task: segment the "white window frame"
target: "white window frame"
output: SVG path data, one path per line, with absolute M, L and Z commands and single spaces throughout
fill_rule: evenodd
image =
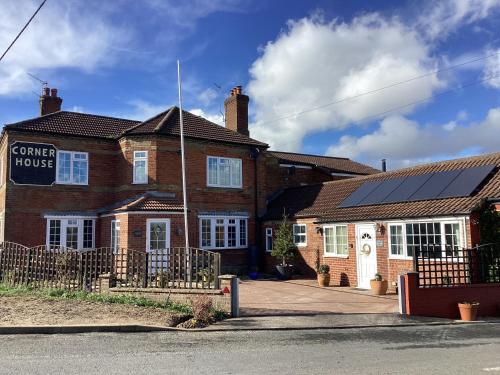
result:
M 232 249 L 243 249 L 248 248 L 248 217 L 244 216 L 216 216 L 202 215 L 198 217 L 199 219 L 199 240 L 200 248 L 207 249 L 217 250 Z M 216 247 L 216 241 L 215 237 L 216 233 L 217 220 L 223 220 L 224 230 L 224 247 Z M 210 220 L 210 246 L 203 246 L 202 239 L 202 220 Z M 236 232 L 236 246 L 228 247 L 228 232 L 229 220 L 235 220 Z M 240 223 L 242 220 L 245 221 L 245 233 L 243 238 L 241 236 Z M 245 244 L 246 245 L 241 245 L 243 239 Z
M 46 216 L 45 219 L 47 220 L 46 227 L 46 246 L 50 248 L 50 222 L 54 220 L 60 220 L 60 247 L 66 248 L 67 232 L 66 230 L 68 226 L 72 227 L 75 225 L 68 225 L 68 222 L 75 220 L 77 221 L 76 227 L 78 228 L 77 241 L 77 248 L 73 250 L 86 250 L 90 249 L 95 248 L 95 243 L 96 221 L 95 217 L 70 217 Z M 84 232 L 83 234 L 85 220 L 89 220 L 92 221 L 92 247 L 84 247 Z
M 348 224 L 344 223 L 340 223 L 338 224 L 331 224 L 323 226 L 323 246 L 324 250 L 323 257 L 349 258 L 349 231 Z M 338 253 L 336 237 L 337 235 L 337 227 L 345 227 L 346 229 L 347 252 L 347 254 Z M 327 248 L 326 239 L 327 241 L 326 230 L 331 228 L 334 232 L 333 240 L 334 238 L 333 248 L 333 252 L 327 252 L 326 250 Z
M 292 229 L 293 234 L 294 238 L 294 244 L 299 247 L 303 247 L 307 246 L 307 224 L 303 223 L 299 223 L 301 224 L 293 224 Z M 304 233 L 299 233 L 298 235 L 304 236 L 304 242 L 298 242 L 300 243 L 295 242 L 295 237 L 296 233 L 295 228 L 299 228 L 297 227 L 303 227 L 305 228 Z
M 118 219 L 113 219 L 112 221 L 111 219 L 110 229 L 111 231 L 110 244 L 114 254 L 118 254 L 120 247 L 120 243 L 119 245 L 121 235 L 120 220 Z M 117 239 L 116 233 L 118 233 L 118 237 Z
M 147 150 L 135 150 L 133 154 L 133 184 L 148 184 L 149 180 L 148 162 L 149 154 Z M 140 162 L 138 161 L 145 161 L 145 180 L 137 180 L 136 177 L 136 162 Z M 136 155 L 140 153 L 145 153 L 145 156 L 138 156 Z
M 89 152 L 71 151 L 61 150 L 57 150 L 56 174 L 56 184 L 69 185 L 88 185 L 89 175 Z M 86 178 L 84 182 L 74 182 L 73 165 L 75 161 L 75 155 L 85 155 L 85 159 L 87 168 L 86 169 Z M 61 181 L 59 178 L 59 168 L 60 162 L 59 162 L 61 154 L 70 154 L 70 177 L 69 181 Z
M 207 156 L 206 167 L 206 179 L 208 187 L 233 188 L 242 188 L 243 184 L 243 172 L 242 159 L 238 158 L 221 157 L 211 156 Z M 229 178 L 230 182 L 229 185 L 222 185 L 220 182 L 220 177 L 219 168 L 221 160 L 227 160 L 230 162 L 229 165 L 230 170 L 229 174 Z M 216 173 L 217 171 L 216 183 L 210 183 L 210 160 L 214 160 L 214 158 L 217 162 L 217 168 Z M 236 161 L 239 165 L 239 184 L 233 184 L 233 168 L 232 163 Z
M 154 218 L 150 219 L 146 219 L 146 249 L 149 253 L 151 251 L 150 244 L 150 228 L 152 223 L 165 223 L 166 225 L 166 236 L 165 240 L 166 244 L 166 248 L 170 248 L 171 244 L 171 233 L 170 219 L 166 218 Z
M 387 223 L 388 249 L 389 259 L 400 260 L 412 260 L 414 256 L 408 256 L 407 238 L 406 225 L 409 224 L 432 223 L 440 223 L 440 231 L 442 250 L 442 257 L 450 259 L 455 257 L 446 255 L 446 250 L 445 246 L 446 242 L 445 224 L 458 224 L 459 226 L 460 243 L 459 245 L 462 249 L 466 247 L 466 243 L 467 235 L 466 231 L 465 218 L 443 218 L 439 219 L 421 219 L 398 221 L 392 221 Z M 403 246 L 403 255 L 395 255 L 391 253 L 392 241 L 391 243 L 390 228 L 392 226 L 398 226 L 402 226 Z
M 273 228 L 271 227 L 266 227 L 265 230 L 265 248 L 266 252 L 270 252 L 272 251 L 273 243 Z M 271 246 L 267 246 L 269 245 L 268 240 L 270 239 L 271 241 Z

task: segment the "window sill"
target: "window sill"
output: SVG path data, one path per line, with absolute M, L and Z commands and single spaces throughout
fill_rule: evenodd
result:
M 324 252 L 323 257 L 328 258 L 337 258 L 348 259 L 349 257 L 349 255 L 339 254 L 329 254 L 325 253 Z
M 87 186 L 89 185 L 87 181 L 87 183 L 79 183 L 63 182 L 58 182 L 54 183 L 57 185 L 61 185 L 78 186 Z
M 132 184 L 135 185 L 146 185 L 149 183 L 147 182 L 137 182 L 133 181 Z
M 201 247 L 201 249 L 210 251 L 219 250 L 237 250 L 246 249 L 249 247 L 247 246 L 241 246 L 239 247 Z
M 388 260 L 395 260 L 412 261 L 413 259 L 413 257 L 403 256 L 389 256 Z
M 307 247 L 307 243 L 301 243 L 299 244 L 294 244 L 298 247 Z
M 243 188 L 243 186 L 229 186 L 211 185 L 207 185 L 207 188 L 227 189 L 238 190 L 242 190 Z

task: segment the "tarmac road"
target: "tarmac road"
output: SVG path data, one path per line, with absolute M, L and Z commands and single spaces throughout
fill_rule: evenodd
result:
M 500 323 L 484 324 L 323 330 L 282 331 L 195 332 L 119 333 L 102 333 L 62 335 L 0 335 L 0 374 L 174 374 L 406 374 L 477 374 L 500 373 Z

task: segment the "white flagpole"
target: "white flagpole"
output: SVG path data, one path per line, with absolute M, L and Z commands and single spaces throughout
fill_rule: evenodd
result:
M 186 252 L 188 251 L 189 247 L 188 222 L 187 192 L 186 185 L 185 155 L 184 144 L 184 134 L 183 119 L 182 106 L 181 83 L 180 66 L 180 62 L 181 61 L 177 60 L 178 74 L 178 96 L 179 102 L 180 124 L 181 152 L 182 174 L 183 199 L 184 215 L 184 224 L 185 242 Z

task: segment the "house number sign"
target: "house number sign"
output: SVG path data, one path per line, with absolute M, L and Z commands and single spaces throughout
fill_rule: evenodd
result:
M 19 142 L 14 142 L 10 147 L 10 178 L 14 183 L 24 185 L 52 185 L 56 179 L 56 166 L 57 150 L 54 145 L 41 143 Z

